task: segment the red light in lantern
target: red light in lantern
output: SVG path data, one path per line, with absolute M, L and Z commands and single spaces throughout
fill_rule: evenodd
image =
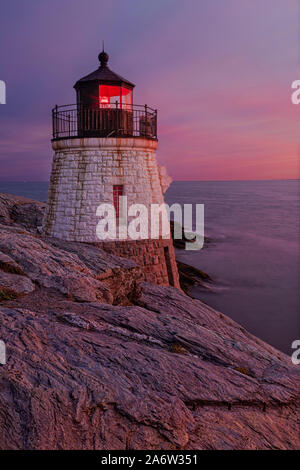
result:
M 107 96 L 100 96 L 100 107 L 103 108 L 110 108 L 110 104 L 109 99 Z

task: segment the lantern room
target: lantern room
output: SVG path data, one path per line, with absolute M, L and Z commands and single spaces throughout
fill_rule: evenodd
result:
M 77 94 L 77 105 L 92 109 L 118 109 L 131 110 L 133 101 L 133 89 L 135 85 L 109 69 L 108 64 L 109 55 L 103 51 L 99 55 L 100 66 L 97 70 L 77 81 L 74 87 Z
M 76 91 L 77 99 L 76 105 L 55 106 L 52 111 L 53 133 L 53 140 L 69 138 L 99 137 L 103 138 L 112 137 L 137 137 L 157 140 L 157 110 L 153 109 L 146 105 L 133 104 L 133 90 L 135 85 L 126 79 L 112 71 L 108 66 L 109 55 L 103 51 L 99 55 L 100 66 L 93 72 L 77 81 L 74 87 Z

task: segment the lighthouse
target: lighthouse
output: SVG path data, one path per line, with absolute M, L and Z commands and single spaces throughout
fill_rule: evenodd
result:
M 165 237 L 163 233 L 153 239 L 151 236 L 134 239 L 99 239 L 97 232 L 99 205 L 110 204 L 114 207 L 116 220 L 120 222 L 121 215 L 120 201 L 126 200 L 127 205 L 140 204 L 147 208 L 151 215 L 151 206 L 164 204 L 164 194 L 171 181 L 164 167 L 157 165 L 156 152 L 158 144 L 157 131 L 157 110 L 147 105 L 135 105 L 133 98 L 134 84 L 111 70 L 108 65 L 109 57 L 103 50 L 98 56 L 100 64 L 98 69 L 75 82 L 76 105 L 55 106 L 52 112 L 52 123 L 53 127 L 52 146 L 54 152 L 50 182 L 48 204 L 43 226 L 43 235 L 69 241 L 94 244 L 107 251 L 116 255 L 133 259 L 141 267 L 145 280 L 159 284 L 179 287 L 178 274 L 173 245 L 171 237 Z

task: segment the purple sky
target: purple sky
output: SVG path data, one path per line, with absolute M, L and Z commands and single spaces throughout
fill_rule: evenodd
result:
M 298 145 L 300 106 L 291 105 L 291 82 L 299 77 L 299 9 L 297 0 L 166 0 L 106 0 L 2 0 L 0 10 L 0 79 L 7 82 L 7 105 L 0 105 L 0 181 L 48 180 L 52 159 L 50 110 L 56 104 L 75 103 L 74 82 L 98 67 L 97 57 L 103 38 L 110 57 L 110 68 L 136 84 L 134 102 L 159 108 L 159 162 L 166 165 L 170 174 L 176 179 L 275 179 L 300 177 Z

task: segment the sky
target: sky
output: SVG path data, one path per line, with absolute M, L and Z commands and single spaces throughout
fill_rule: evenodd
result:
M 109 64 L 111 69 L 135 83 L 134 100 L 135 104 L 146 104 L 158 110 L 159 163 L 165 165 L 174 180 L 211 180 L 292 179 L 300 177 L 299 150 L 299 119 L 300 107 L 291 103 L 291 83 L 300 77 L 300 8 L 298 0 L 105 0 L 1 0 L 0 13 L 0 79 L 7 83 L 7 105 L 0 105 L 0 181 L 48 181 L 53 153 L 51 146 L 51 107 L 75 102 L 74 82 L 98 67 L 98 54 L 102 48 L 102 39 L 110 57 Z

